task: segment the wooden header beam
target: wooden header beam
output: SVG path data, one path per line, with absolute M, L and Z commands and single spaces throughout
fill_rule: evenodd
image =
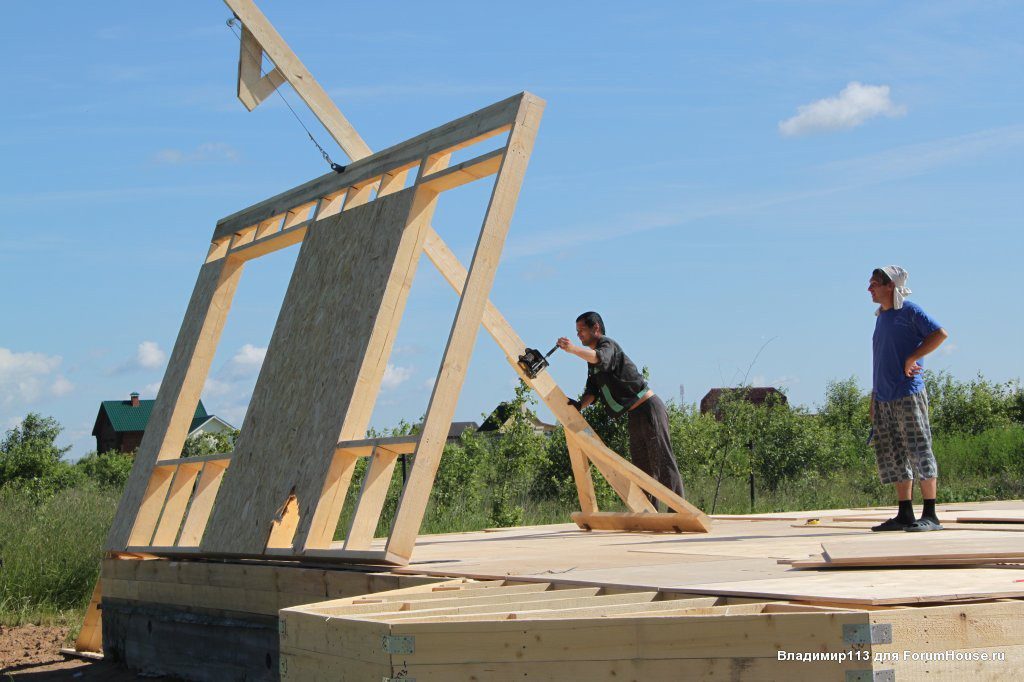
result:
M 218 221 L 211 240 L 215 243 L 232 237 L 235 233 L 287 212 L 295 207 L 313 202 L 349 187 L 361 185 L 369 180 L 415 167 L 422 159 L 440 151 L 454 151 L 508 131 L 524 100 L 543 102 L 529 92 L 522 92 L 379 152 L 366 159 L 354 162 L 341 173 L 329 173 L 246 208 Z

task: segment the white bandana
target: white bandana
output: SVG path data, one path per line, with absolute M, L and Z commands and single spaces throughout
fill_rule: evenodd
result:
M 893 301 L 893 308 L 897 310 L 902 308 L 904 299 L 912 293 L 911 289 L 906 286 L 909 277 L 909 273 L 900 266 L 890 265 L 881 268 L 890 278 L 894 284 Z M 876 316 L 882 312 L 882 308 L 880 306 L 876 311 Z

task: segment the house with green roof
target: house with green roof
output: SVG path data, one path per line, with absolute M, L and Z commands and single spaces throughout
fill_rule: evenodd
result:
M 102 400 L 92 434 L 97 440 L 97 452 L 116 450 L 123 452 L 130 452 L 138 448 L 150 417 L 155 400 L 140 400 L 139 394 L 132 392 L 128 400 Z M 188 431 L 189 436 L 201 433 L 213 434 L 234 430 L 233 426 L 216 416 L 208 414 L 201 400 L 197 404 L 196 410 Z

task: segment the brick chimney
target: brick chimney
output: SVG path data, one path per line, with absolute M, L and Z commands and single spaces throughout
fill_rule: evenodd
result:
M 139 393 L 133 391 L 130 395 L 131 407 L 138 407 L 140 404 Z

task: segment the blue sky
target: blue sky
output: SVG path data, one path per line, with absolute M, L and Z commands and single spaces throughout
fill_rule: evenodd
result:
M 396 3 L 384 14 L 373 4 L 262 0 L 260 6 L 374 150 L 386 147 L 524 89 L 549 102 L 491 297 L 529 344 L 547 350 L 583 310 L 597 309 L 633 360 L 649 367 L 658 393 L 694 402 L 711 387 L 748 382 L 785 386 L 792 400 L 812 407 L 821 401 L 827 380 L 852 376 L 869 383 L 872 307 L 865 287 L 871 268 L 893 262 L 909 269 L 914 298 L 949 330 L 951 339 L 927 364 L 967 379 L 978 372 L 1002 381 L 1024 376 L 1021 256 L 1024 207 L 1024 8 L 1013 2 L 830 2 L 816 1 L 600 4 L 523 2 L 497 16 L 478 3 Z M 3 211 L 0 215 L 0 425 L 7 429 L 32 410 L 58 418 L 76 458 L 95 446 L 90 432 L 101 400 L 155 394 L 216 219 L 326 172 L 320 156 L 278 97 L 249 114 L 234 97 L 238 42 L 225 26 L 230 11 L 217 1 L 172 3 L 7 3 L 0 37 L 6 87 L 0 129 Z M 209 410 L 240 426 L 297 252 L 295 247 L 248 264 L 202 398 Z M 423 414 L 457 300 L 426 260 L 422 262 L 373 422 L 378 428 Z M 511 394 L 514 379 L 491 338 L 481 333 L 455 418 L 475 419 Z M 444 195 L 434 225 L 465 261 L 472 252 L 489 189 L 477 183 Z M 559 353 L 550 371 L 571 395 L 584 383 L 582 361 Z M 284 94 L 323 143 L 330 140 L 288 88 Z

